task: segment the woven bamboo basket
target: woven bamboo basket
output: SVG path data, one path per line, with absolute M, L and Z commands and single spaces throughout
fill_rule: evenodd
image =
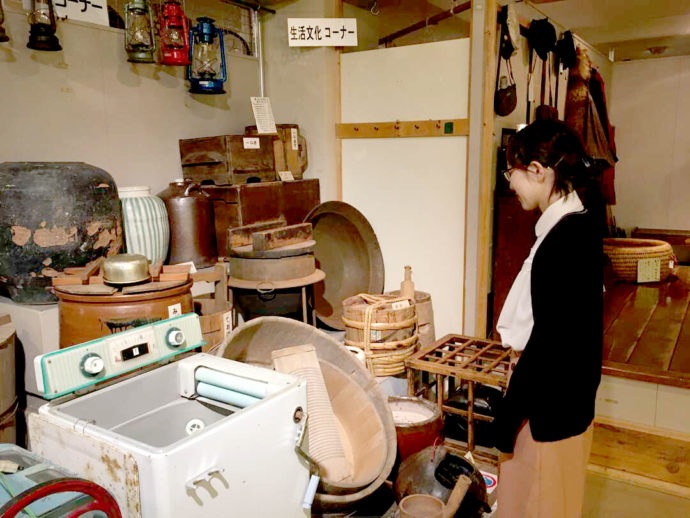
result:
M 664 281 L 672 270 L 674 258 L 671 245 L 665 241 L 650 239 L 620 238 L 604 238 L 603 243 L 604 253 L 609 257 L 615 274 L 621 280 L 629 282 L 636 282 L 638 273 L 638 260 L 660 258 L 660 281 Z
M 405 372 L 404 360 L 416 352 L 419 340 L 417 319 L 415 303 L 407 298 L 379 295 L 360 294 L 343 300 L 342 320 L 345 325 L 345 345 L 356 347 L 364 351 L 367 368 L 376 376 L 390 376 Z

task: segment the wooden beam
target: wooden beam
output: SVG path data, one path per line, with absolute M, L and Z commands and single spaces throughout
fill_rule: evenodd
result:
M 343 47 L 336 47 L 337 57 L 335 85 L 336 91 L 335 99 L 336 101 L 336 107 L 335 120 L 337 125 L 342 122 L 342 115 L 341 68 L 341 59 Z M 343 201 L 343 183 L 342 160 L 342 140 L 337 137 L 335 142 L 336 168 L 336 200 Z M 343 0 L 335 0 L 335 17 L 344 17 Z
M 465 11 L 472 7 L 472 2 L 466 2 L 453 7 L 449 10 L 444 10 L 441 12 L 426 19 L 399 30 L 389 35 L 379 39 L 379 45 L 384 45 L 408 34 L 424 28 L 430 25 L 436 24 L 443 20 Z
M 485 0 L 485 15 L 483 39 L 484 53 L 484 76 L 481 148 L 480 157 L 479 214 L 477 244 L 477 284 L 475 318 L 475 336 L 485 337 L 487 333 L 488 306 L 491 238 L 491 221 L 490 217 L 492 201 L 491 190 L 492 162 L 494 139 L 494 108 L 493 104 L 495 84 L 495 76 L 497 51 L 496 46 L 496 0 Z
M 363 138 L 395 138 L 418 137 L 465 136 L 469 134 L 469 119 L 445 119 L 443 120 L 403 121 L 368 123 L 342 123 L 336 125 L 336 137 L 340 139 Z

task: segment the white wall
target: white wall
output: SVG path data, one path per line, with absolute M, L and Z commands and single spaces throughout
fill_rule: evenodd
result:
M 307 141 L 309 165 L 304 177 L 320 179 L 321 201 L 338 199 L 335 125 L 337 120 L 338 54 L 332 47 L 297 48 L 288 46 L 287 31 L 287 17 L 307 18 L 335 17 L 335 3 L 331 0 L 299 0 L 295 2 L 276 6 L 277 14 L 262 14 L 265 73 L 265 94 L 270 97 L 275 118 L 277 123 L 297 123 Z
M 246 124 L 253 124 L 249 96 L 258 94 L 258 60 L 234 55 L 228 58 L 230 79 L 226 86 L 227 94 L 218 96 L 190 95 L 184 77 L 184 68 L 128 63 L 123 47 L 123 31 L 73 22 L 58 22 L 58 34 L 64 51 L 54 53 L 33 51 L 27 48 L 28 26 L 25 13 L 7 9 L 5 25 L 12 41 L 0 45 L 0 161 L 82 161 L 103 168 L 111 174 L 119 186 L 150 184 L 155 194 L 181 174 L 178 139 L 241 132 Z
M 370 222 L 379 240 L 384 261 L 386 291 L 400 288 L 404 265 L 411 265 L 416 288 L 431 293 L 434 309 L 437 337 L 462 331 L 464 267 L 465 197 L 467 154 L 467 137 L 433 137 L 429 138 L 355 139 L 343 140 L 343 200 L 359 209 Z M 376 122 L 380 121 L 466 118 L 468 111 L 469 63 L 469 38 L 346 54 L 341 56 L 342 122 Z
M 613 87 L 610 103 L 611 117 L 617 127 L 615 136 L 619 161 L 616 166 L 615 182 L 617 201 L 614 211 L 618 226 L 628 230 L 637 227 L 690 230 L 690 97 L 687 92 L 690 81 L 690 57 L 684 57 L 662 58 L 616 63 L 613 72 Z

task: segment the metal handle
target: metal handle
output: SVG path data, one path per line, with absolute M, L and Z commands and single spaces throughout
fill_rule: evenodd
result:
M 208 194 L 206 193 L 202 190 L 200 185 L 196 183 L 191 183 L 191 184 L 187 186 L 184 192 L 184 196 L 189 196 L 189 193 L 193 190 L 197 190 L 205 196 L 208 197 Z

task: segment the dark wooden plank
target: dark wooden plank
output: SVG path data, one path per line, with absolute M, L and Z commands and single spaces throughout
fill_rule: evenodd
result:
M 658 304 L 627 363 L 648 367 L 659 370 L 667 370 L 671 362 L 682 325 L 687 313 L 688 305 L 690 301 L 690 292 L 687 285 L 678 278 L 672 278 L 671 280 L 658 286 Z
M 634 350 L 657 305 L 659 293 L 658 287 L 646 286 L 638 286 L 632 296 L 628 299 L 618 317 L 604 335 L 604 349 L 608 354 L 605 359 L 618 362 L 626 363 Z
M 606 333 L 610 327 L 619 316 L 625 305 L 633 295 L 637 286 L 630 283 L 619 282 L 605 292 L 604 297 L 604 303 L 603 326 L 604 333 Z
M 286 226 L 278 228 L 273 228 L 254 232 L 251 236 L 254 250 L 263 251 L 312 240 L 313 236 L 312 227 L 312 223 L 301 223 L 299 224 Z
M 656 370 L 650 368 L 627 364 L 609 361 L 603 361 L 602 374 L 610 376 L 664 385 L 690 389 L 690 374 L 677 372 Z
M 680 330 L 674 354 L 669 367 L 670 371 L 676 372 L 682 375 L 690 376 L 690 307 L 685 315 L 684 321 Z M 690 290 L 690 267 L 679 267 L 677 274 L 680 281 L 684 283 Z

